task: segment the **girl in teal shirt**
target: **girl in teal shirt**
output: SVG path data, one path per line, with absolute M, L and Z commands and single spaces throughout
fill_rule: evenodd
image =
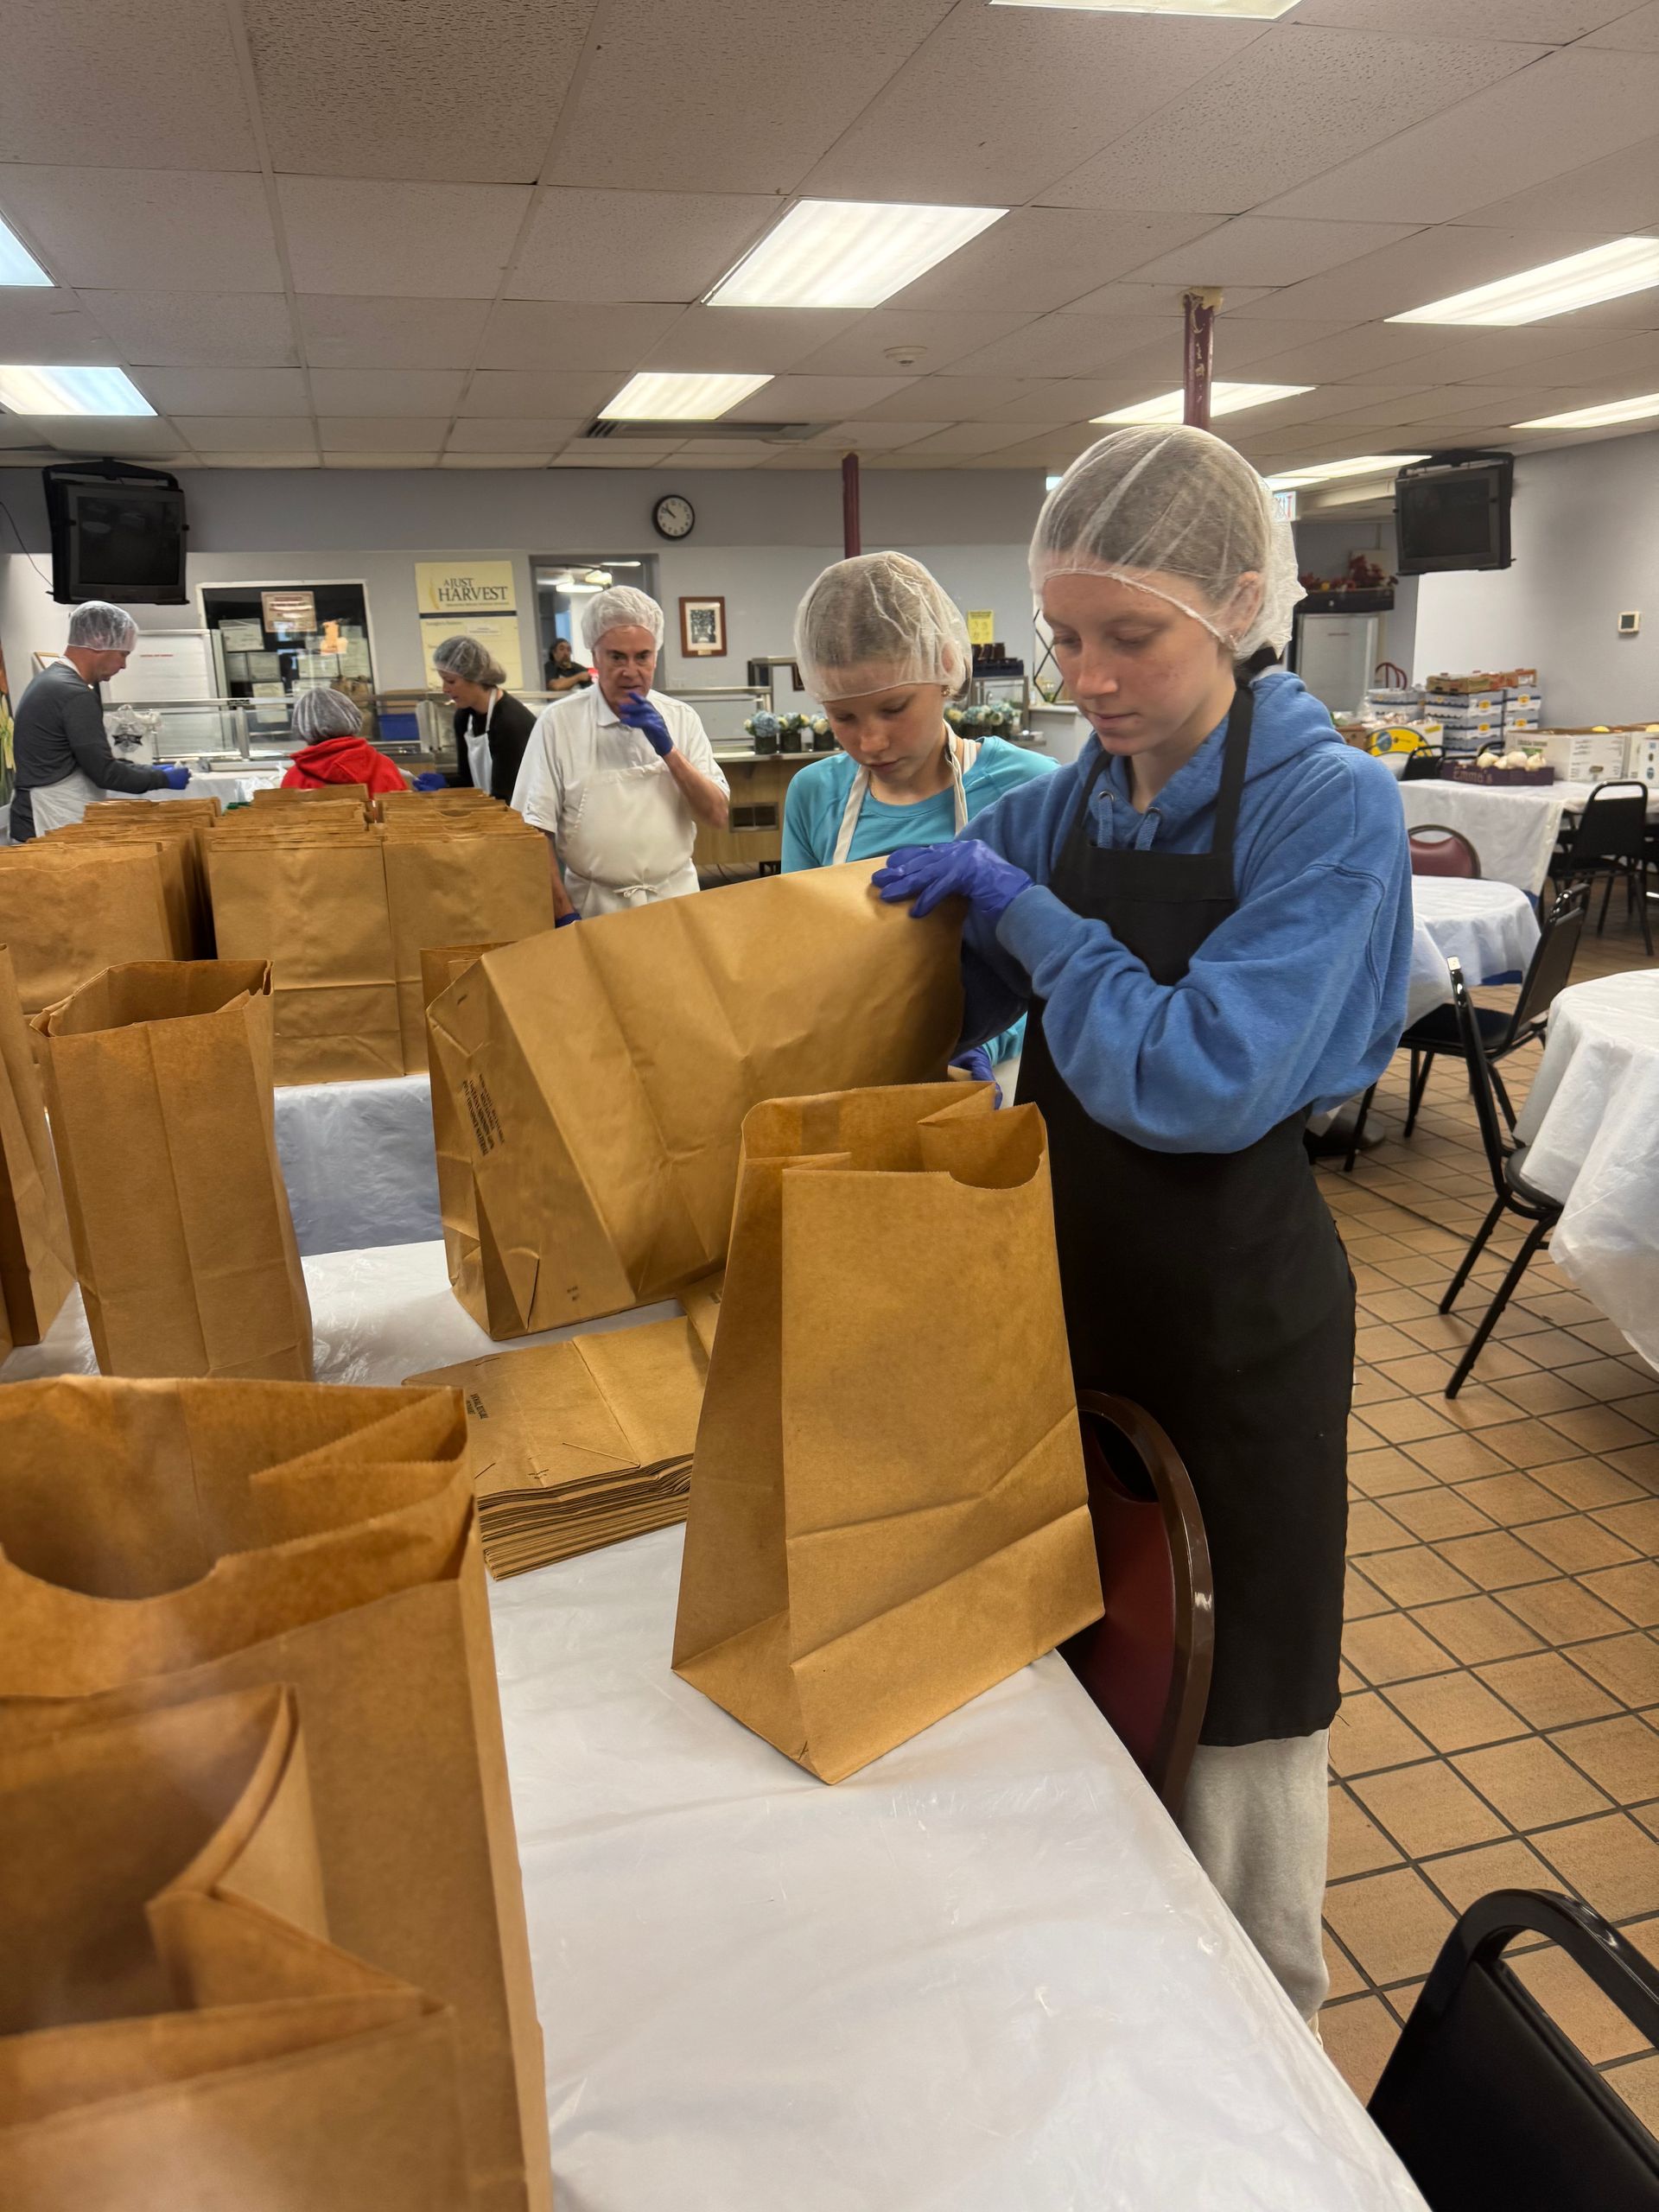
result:
M 901 553 L 884 552 L 840 562 L 823 571 L 802 601 L 796 620 L 795 657 L 807 690 L 820 698 L 841 750 L 794 773 L 785 808 L 782 864 L 785 872 L 884 855 L 896 847 L 944 843 L 1015 785 L 1052 772 L 1056 763 L 994 737 L 976 742 L 956 737 L 944 721 L 944 707 L 967 689 L 972 662 L 965 619 L 926 568 Z M 1007 1059 L 1020 1051 L 1023 1020 L 985 1047 L 991 1062 Z

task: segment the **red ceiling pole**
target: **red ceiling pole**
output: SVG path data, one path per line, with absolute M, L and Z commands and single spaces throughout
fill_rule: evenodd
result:
M 1213 365 L 1214 319 L 1223 296 L 1218 289 L 1195 289 L 1185 292 L 1183 302 L 1185 321 L 1183 377 L 1185 425 L 1208 430 L 1211 426 L 1211 404 Z
M 844 556 L 850 559 L 861 552 L 860 502 L 860 465 L 857 452 L 849 452 L 843 455 L 842 465 L 843 536 Z

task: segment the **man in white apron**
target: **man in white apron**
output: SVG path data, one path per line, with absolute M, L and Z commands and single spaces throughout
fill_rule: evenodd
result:
M 66 650 L 35 677 L 18 700 L 14 730 L 16 785 L 10 817 L 10 836 L 17 844 L 83 819 L 87 806 L 112 791 L 142 793 L 165 788 L 180 789 L 189 780 L 188 768 L 141 766 L 116 758 L 105 734 L 99 685 L 124 669 L 137 637 L 137 626 L 124 609 L 95 600 L 78 606 L 71 618 Z
M 729 818 L 728 789 L 699 718 L 689 706 L 651 690 L 664 631 L 663 612 L 658 603 L 633 588 L 616 587 L 594 595 L 583 610 L 583 636 L 596 681 L 543 711 L 531 734 L 512 795 L 513 808 L 547 835 L 552 856 L 556 917 L 560 923 L 697 891 L 693 851 L 698 823 L 724 830 Z

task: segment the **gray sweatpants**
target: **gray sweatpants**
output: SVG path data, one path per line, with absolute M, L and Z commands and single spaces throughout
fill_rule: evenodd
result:
M 1199 1745 L 1193 1758 L 1179 1823 L 1188 1846 L 1303 2017 L 1311 2021 L 1317 2015 L 1329 1986 L 1321 1941 L 1321 1914 L 1326 1869 L 1328 1731 L 1235 1747 Z

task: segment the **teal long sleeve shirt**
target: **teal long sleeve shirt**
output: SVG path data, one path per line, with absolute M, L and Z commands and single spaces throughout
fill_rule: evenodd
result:
M 831 864 L 841 822 L 857 770 L 850 756 L 839 749 L 794 773 L 785 799 L 781 865 L 784 872 Z M 882 856 L 900 845 L 931 845 L 950 841 L 956 834 L 953 794 L 948 788 L 913 804 L 893 804 L 867 792 L 848 856 L 853 861 Z M 1058 765 L 1048 757 L 990 736 L 980 742 L 976 758 L 963 775 L 964 794 L 969 822 L 1019 785 L 1052 774 Z M 994 1061 L 1002 1062 L 1020 1052 L 1025 1026 L 1023 1017 L 987 1046 Z

